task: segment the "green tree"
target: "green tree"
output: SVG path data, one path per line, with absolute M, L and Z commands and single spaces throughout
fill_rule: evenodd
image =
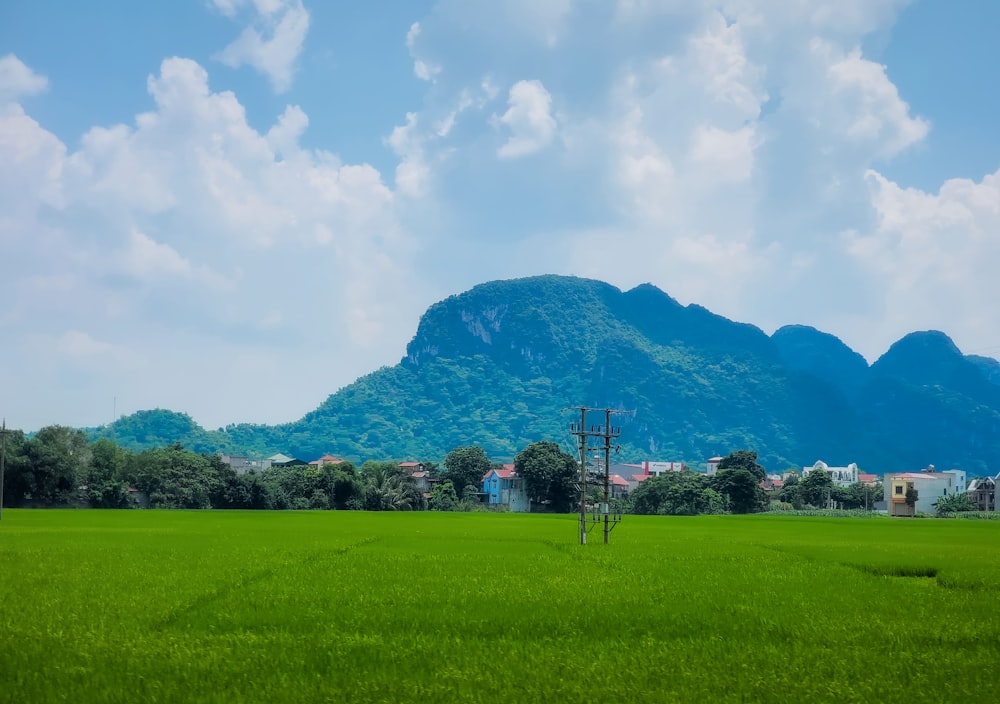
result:
M 402 476 L 385 465 L 373 467 L 365 476 L 365 509 L 375 511 L 408 510 L 414 507 L 414 491 L 406 485 Z
M 579 466 L 576 458 L 560 449 L 556 443 L 549 441 L 540 441 L 529 445 L 515 457 L 514 465 L 517 475 L 524 480 L 527 494 L 532 501 L 548 504 L 556 512 L 572 511 L 579 499 Z
M 444 461 L 444 467 L 443 478 L 451 481 L 457 494 L 463 496 L 467 486 L 473 486 L 477 492 L 481 489 L 483 476 L 490 470 L 491 464 L 483 448 L 478 446 L 457 447 L 449 452 Z
M 919 499 L 919 493 L 917 489 L 911 485 L 908 485 L 904 498 L 905 504 L 910 508 L 911 512 L 914 510 L 916 504 Z
M 935 503 L 936 514 L 943 517 L 952 515 L 959 512 L 971 511 L 975 511 L 977 507 L 968 493 L 963 492 L 940 497 Z
M 738 450 L 723 458 L 719 463 L 717 470 L 720 471 L 730 469 L 743 469 L 749 472 L 756 478 L 758 482 L 766 480 L 766 473 L 764 467 L 757 462 L 757 455 L 756 451 L 744 450 Z
M 801 491 L 801 481 L 798 475 L 796 474 L 788 477 L 778 495 L 780 501 L 791 504 L 794 508 L 799 509 L 803 507 L 803 501 Z
M 438 483 L 432 488 L 429 503 L 430 510 L 441 511 L 452 511 L 457 509 L 459 504 L 458 496 L 451 481 L 447 480 Z
M 696 515 L 704 513 L 716 513 L 724 511 L 724 501 L 721 495 L 709 488 L 709 478 L 700 473 L 687 471 L 683 472 L 672 472 L 648 479 L 640 484 L 631 496 L 632 509 L 634 513 L 643 514 L 682 515 Z
M 29 472 L 27 487 L 27 498 L 34 504 L 49 506 L 67 505 L 73 497 L 74 491 L 89 462 L 89 448 L 85 434 L 81 431 L 61 426 L 46 426 L 26 443 L 25 450 Z
M 29 495 L 33 480 L 26 450 L 27 440 L 23 432 L 19 430 L 13 430 L 8 428 L 5 432 L 5 471 L 3 479 L 3 507 L 16 507 L 24 505 Z
M 711 488 L 727 499 L 731 512 L 741 514 L 759 512 L 767 505 L 767 497 L 757 478 L 753 473 L 746 469 L 724 469 L 712 477 Z
M 834 489 L 834 497 L 837 501 L 842 503 L 845 508 L 852 509 L 864 509 L 871 510 L 875 503 L 882 498 L 882 487 L 877 482 L 875 486 L 869 486 L 862 482 L 856 482 L 847 487 Z
M 132 484 L 147 494 L 152 508 L 210 508 L 214 497 L 217 501 L 224 495 L 225 483 L 220 475 L 221 462 L 218 458 L 201 455 L 185 450 L 179 443 L 168 447 L 148 450 L 135 455 L 128 470 Z
M 364 484 L 355 468 L 353 463 L 345 461 L 335 465 L 328 464 L 323 466 L 324 485 L 332 503 L 332 507 L 339 510 L 363 506 L 365 490 Z
M 826 506 L 828 498 L 831 497 L 833 489 L 833 482 L 829 473 L 821 469 L 817 469 L 809 472 L 799 483 L 801 499 L 805 504 L 817 507 Z
M 90 505 L 96 508 L 126 508 L 129 504 L 128 483 L 126 477 L 126 471 L 131 454 L 109 439 L 101 438 L 90 445 L 90 461 L 84 472 L 81 482 Z

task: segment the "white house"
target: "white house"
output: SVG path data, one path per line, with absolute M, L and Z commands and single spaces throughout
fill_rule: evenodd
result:
M 530 512 L 530 501 L 527 495 L 523 478 L 517 476 L 513 464 L 505 464 L 502 469 L 492 469 L 483 476 L 482 483 L 482 493 L 486 495 L 486 503 L 495 506 L 507 506 L 511 512 Z
M 707 460 L 707 475 L 710 476 L 717 474 L 718 468 L 719 465 L 724 458 L 720 456 L 715 456 Z
M 939 498 L 967 491 L 965 470 L 950 470 L 937 473 L 932 465 L 920 472 L 885 473 L 883 484 L 884 496 L 890 515 L 912 515 L 916 513 L 932 514 L 936 511 L 935 504 Z M 917 491 L 917 501 L 912 508 L 905 504 L 905 493 L 910 486 Z
M 832 467 L 821 461 L 817 461 L 812 467 L 804 467 L 802 473 L 803 478 L 813 471 L 821 470 L 827 472 L 830 476 L 834 484 L 838 486 L 847 486 L 859 482 L 859 472 L 857 464 L 853 462 L 845 467 Z

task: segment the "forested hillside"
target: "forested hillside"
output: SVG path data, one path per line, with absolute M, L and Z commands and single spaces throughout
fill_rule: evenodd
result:
M 509 460 L 529 443 L 545 439 L 571 447 L 569 408 L 582 405 L 623 409 L 620 460 L 682 460 L 696 466 L 709 457 L 741 448 L 754 448 L 767 468 L 778 470 L 823 459 L 832 464 L 855 462 L 872 471 L 958 466 L 976 474 L 1000 464 L 1000 364 L 989 358 L 964 356 L 942 332 L 912 333 L 871 366 L 834 336 L 801 325 L 782 328 L 770 337 L 754 326 L 730 321 L 696 305 L 683 306 L 650 284 L 624 292 L 603 282 L 567 277 L 547 276 L 487 283 L 433 305 L 425 314 L 399 365 L 377 370 L 340 390 L 298 421 L 276 426 L 238 424 L 206 432 L 184 415 L 163 411 L 143 412 L 89 432 L 91 437 L 112 437 L 133 450 L 177 441 L 200 452 L 217 450 L 263 455 L 278 451 L 311 459 L 328 452 L 357 461 L 373 458 L 440 458 L 456 446 L 481 445 L 492 458 Z

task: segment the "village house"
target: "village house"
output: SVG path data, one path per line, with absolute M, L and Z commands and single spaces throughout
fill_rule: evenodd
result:
M 712 476 L 717 474 L 719 465 L 724 458 L 720 456 L 715 456 L 708 459 L 706 463 L 706 472 L 708 476 Z
M 251 462 L 247 456 L 239 455 L 235 455 L 221 454 L 220 457 L 221 462 L 231 467 L 238 475 L 246 472 L 253 467 L 252 466 Z
M 277 453 L 262 461 L 267 465 L 262 468 L 277 467 L 304 466 L 309 465 L 306 461 L 296 458 L 290 457 L 281 453 Z
M 978 511 L 996 511 L 996 485 L 1000 475 L 999 473 L 996 478 L 988 477 L 984 477 L 976 479 L 969 483 L 968 492 L 970 498 Z
M 636 490 L 641 483 L 649 479 L 649 475 L 639 473 L 635 473 L 626 477 L 626 481 L 628 485 L 630 493 Z
M 313 467 L 320 468 L 326 464 L 336 465 L 342 463 L 342 459 L 327 454 L 315 460 L 308 463 Z
M 820 460 L 810 467 L 803 467 L 802 474 L 803 479 L 809 474 L 814 471 L 821 470 L 827 472 L 836 486 L 846 487 L 859 481 L 859 473 L 857 463 L 852 463 L 844 467 L 832 467 Z
M 482 492 L 485 496 L 485 503 L 495 507 L 501 507 L 506 506 L 511 512 L 530 512 L 530 501 L 527 495 L 523 479 L 517 475 L 513 464 L 505 464 L 500 468 L 493 468 L 482 477 Z
M 630 484 L 625 478 L 617 474 L 612 474 L 609 478 L 609 490 L 611 499 L 623 499 L 627 497 L 630 491 Z
M 433 486 L 438 480 L 431 477 L 431 473 L 427 470 L 424 464 L 420 462 L 410 461 L 399 462 L 398 465 L 402 472 L 411 478 L 416 486 L 417 490 L 421 492 L 425 499 L 429 499 Z
M 919 472 L 888 473 L 884 475 L 883 487 L 884 499 L 887 505 L 889 514 L 893 516 L 912 516 L 917 513 L 934 514 L 937 500 L 947 496 L 966 492 L 966 472 L 962 470 L 950 470 L 937 472 L 932 464 L 925 469 Z M 906 503 L 906 493 L 911 488 L 917 490 L 917 500 L 912 507 Z

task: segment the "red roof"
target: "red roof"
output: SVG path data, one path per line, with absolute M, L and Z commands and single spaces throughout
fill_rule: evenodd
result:
M 634 481 L 638 482 L 642 482 L 649 479 L 649 475 L 641 474 L 633 474 L 631 478 Z
M 499 478 L 512 478 L 515 474 L 513 467 L 515 465 L 503 465 L 504 469 L 492 469 L 483 475 L 483 481 L 490 477 L 495 472 Z
M 397 466 L 405 468 L 410 467 L 417 467 L 422 463 L 416 462 L 402 462 Z
M 942 475 L 943 474 L 915 472 L 909 472 L 905 473 L 897 473 L 890 476 L 896 479 L 919 479 L 923 478 L 942 479 L 950 478 Z
M 613 485 L 620 486 L 628 486 L 629 484 L 627 480 L 617 474 L 610 475 L 610 480 Z
M 878 474 L 864 473 L 858 473 L 858 480 L 862 482 L 872 481 L 876 481 L 878 478 Z
M 308 464 L 312 465 L 335 464 L 343 463 L 343 460 L 339 458 L 329 455 L 325 455 L 318 459 Z

